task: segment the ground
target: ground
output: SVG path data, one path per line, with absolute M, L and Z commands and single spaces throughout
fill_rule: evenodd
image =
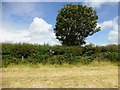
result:
M 118 88 L 118 66 L 110 63 L 106 63 L 108 64 L 102 64 L 86 65 L 67 65 L 61 66 L 43 65 L 34 66 L 18 65 L 11 66 L 2 69 L 2 87 L 5 88 Z

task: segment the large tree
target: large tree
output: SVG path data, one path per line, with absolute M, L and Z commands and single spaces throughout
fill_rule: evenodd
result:
M 70 4 L 63 5 L 65 6 L 59 10 L 58 13 L 56 20 L 56 24 L 54 29 L 56 36 L 56 38 L 62 43 L 60 44 L 69 46 L 78 45 L 82 45 L 86 43 L 84 39 L 90 35 L 92 35 L 97 32 L 100 31 L 100 26 L 98 29 L 97 26 L 97 21 L 98 17 L 96 11 L 91 8 L 93 7 L 88 7 L 81 4 L 76 4 L 78 5 L 74 4 L 70 3 Z

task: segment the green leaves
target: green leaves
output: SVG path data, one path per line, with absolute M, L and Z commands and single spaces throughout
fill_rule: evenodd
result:
M 70 3 L 70 4 L 63 5 L 65 6 L 59 10 L 56 20 L 57 21 L 55 26 L 54 30 L 56 34 L 57 39 L 60 41 L 61 41 L 62 45 L 66 45 L 70 46 L 75 45 L 80 45 L 85 44 L 85 38 L 89 36 L 90 35 L 92 35 L 97 32 L 100 31 L 100 28 L 96 28 L 97 24 L 97 20 L 98 18 L 97 13 L 96 11 L 91 8 L 93 7 L 89 7 L 79 4 L 78 5 Z M 78 39 L 78 37 L 81 37 L 81 36 L 83 37 Z M 77 36 L 76 38 L 76 34 L 77 32 Z M 64 37 L 66 38 L 63 38 Z
M 102 60 L 107 60 L 112 62 L 116 62 L 120 61 L 119 57 L 118 48 L 119 50 L 118 45 L 112 45 L 100 46 L 96 46 L 93 44 L 91 44 L 83 46 L 54 46 L 40 45 L 22 44 L 2 44 L 2 62 L 3 66 L 6 66 L 12 64 L 26 64 L 24 63 L 33 64 L 38 64 L 40 63 L 45 64 L 49 63 L 50 64 L 59 64 L 61 65 L 62 63 L 75 64 L 81 63 L 82 64 L 88 64 L 92 62 L 92 61 L 96 59 L 101 61 Z M 60 53 L 57 55 L 52 55 L 49 51 L 50 49 L 54 51 Z M 24 60 L 22 60 L 21 56 L 24 56 Z

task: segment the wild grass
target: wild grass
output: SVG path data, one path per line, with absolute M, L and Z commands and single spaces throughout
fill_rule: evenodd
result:
M 4 68 L 2 68 L 2 87 L 5 88 L 118 88 L 118 67 L 116 63 L 106 62 L 96 62 L 92 62 L 92 63 L 88 65 L 79 65 L 81 64 L 75 65 L 63 64 L 62 66 L 58 65 L 49 65 L 51 64 L 43 65 L 42 64 L 32 65 L 28 64 L 10 65 L 8 67 Z

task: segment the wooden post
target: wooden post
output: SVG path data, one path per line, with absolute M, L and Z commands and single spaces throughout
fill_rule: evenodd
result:
M 22 56 L 22 62 L 24 60 L 24 56 Z

